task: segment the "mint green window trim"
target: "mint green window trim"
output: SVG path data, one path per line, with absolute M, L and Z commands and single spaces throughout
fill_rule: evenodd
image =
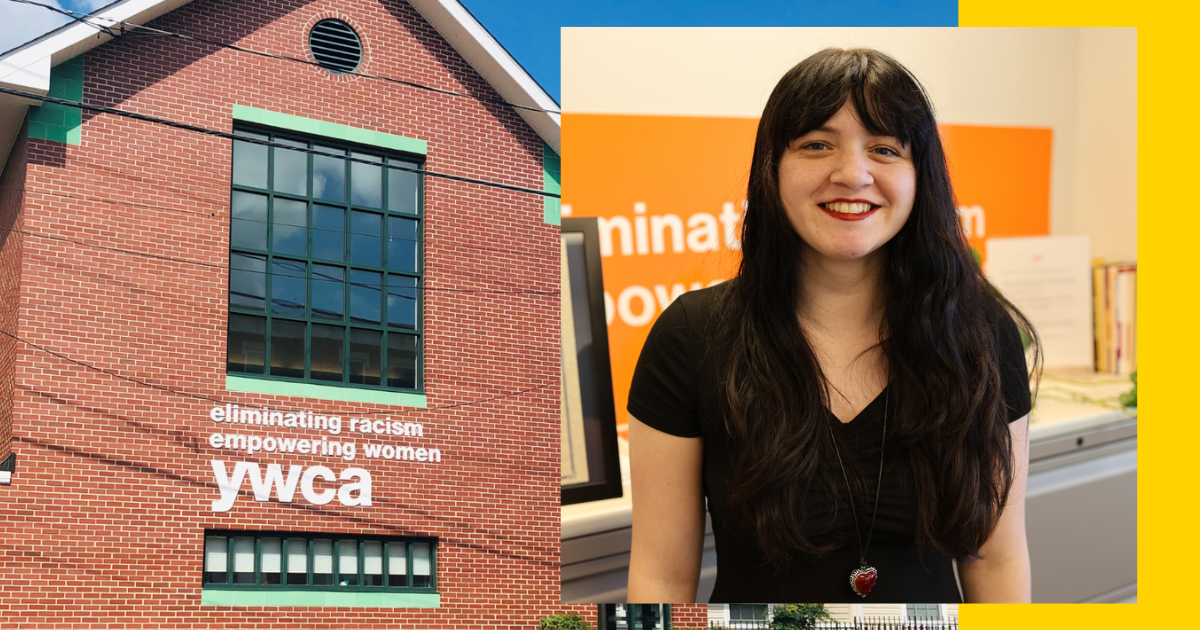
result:
M 549 145 L 544 144 L 543 153 L 543 190 L 546 192 L 561 193 L 561 158 Z M 544 220 L 546 224 L 561 225 L 561 200 L 556 198 L 544 197 Z
M 233 391 L 351 402 L 357 402 L 420 408 L 427 408 L 426 394 L 387 391 L 276 380 L 260 377 L 226 374 L 226 391 Z
M 268 110 L 234 104 L 233 109 L 233 120 L 297 132 L 309 135 L 325 137 L 356 144 L 421 155 L 427 155 L 427 141 L 392 134 L 362 129 L 335 123 L 275 112 Z
M 81 145 L 82 109 L 51 103 L 43 103 L 38 107 L 31 107 L 28 119 L 28 137 L 74 145 Z M 48 96 L 75 101 L 83 101 L 84 65 L 85 55 L 79 55 L 52 68 Z
M 229 340 L 232 353 L 234 320 L 265 325 L 266 336 L 258 340 L 261 365 L 255 369 L 229 362 L 226 386 L 229 390 L 425 408 L 426 404 L 423 388 L 423 296 L 416 292 L 415 319 L 392 319 L 389 311 L 392 289 L 419 286 L 424 267 L 421 240 L 423 220 L 423 195 L 420 177 L 408 184 L 409 203 L 392 204 L 392 176 L 408 167 L 420 167 L 417 157 L 390 151 L 378 153 L 339 141 L 237 123 L 235 134 L 321 149 L 339 160 L 359 151 L 379 164 L 373 185 L 377 188 L 374 200 L 356 198 L 353 192 L 357 174 L 350 163 L 340 163 L 342 194 L 324 198 L 307 182 L 301 192 L 291 187 L 277 188 L 274 182 L 277 149 L 273 148 L 263 155 L 244 157 L 265 170 L 266 179 L 238 179 L 238 143 L 234 142 L 233 196 L 256 197 L 265 204 L 267 216 L 257 219 L 231 219 L 230 324 Z M 270 295 L 273 282 L 288 275 L 276 275 L 276 263 L 296 265 L 302 285 L 296 300 L 300 311 L 279 310 L 272 300 L 238 304 L 234 299 L 234 277 L 245 274 L 231 267 L 235 258 L 267 260 L 264 285 Z M 301 374 L 287 369 L 276 372 L 272 365 L 273 323 L 304 329 L 304 367 Z M 342 370 L 340 379 L 308 373 L 316 349 L 310 336 L 318 327 L 340 331 Z M 306 216 L 296 226 L 306 228 L 300 251 L 279 247 L 273 239 L 277 203 L 300 204 Z M 321 206 L 341 212 L 339 234 L 344 246 L 339 254 L 317 253 L 315 238 L 315 209 Z M 337 271 L 343 301 L 337 313 L 317 314 L 312 297 L 319 266 Z M 372 379 L 358 380 L 349 367 L 354 363 L 354 334 L 375 335 L 375 362 L 381 373 Z M 354 303 L 354 276 L 361 273 L 375 275 L 375 299 L 381 300 L 374 319 L 356 319 Z M 354 215 L 375 219 L 376 260 L 358 260 L 352 252 Z M 410 224 L 416 233 L 415 264 L 392 264 L 390 240 L 413 240 L 391 232 L 393 221 Z M 415 343 L 415 383 L 398 373 L 393 383 L 390 368 L 393 350 L 401 353 L 401 365 L 408 365 L 401 348 Z M 266 241 L 238 241 L 238 221 L 265 223 Z M 305 156 L 301 180 L 315 182 L 313 158 Z
M 202 588 L 202 604 L 225 606 L 402 607 L 437 608 L 440 604 L 437 576 L 437 539 L 425 537 L 387 537 L 367 535 L 279 532 L 253 532 L 226 530 L 205 531 Z M 236 539 L 252 539 L 252 571 L 236 572 Z M 315 543 L 322 540 L 330 543 L 330 572 L 321 572 L 328 582 L 317 581 Z M 273 572 L 266 573 L 264 539 L 276 539 L 276 563 Z M 414 549 L 419 543 L 427 546 L 427 573 L 417 574 Z M 366 566 L 368 543 L 376 543 L 379 556 L 378 572 L 369 574 Z M 213 570 L 208 554 L 223 545 L 224 568 Z M 356 567 L 348 573 L 341 571 L 347 545 Z M 390 548 L 401 547 L 403 562 L 399 567 L 392 566 Z M 293 571 L 289 564 L 296 554 L 303 558 L 303 566 Z M 414 586 L 414 579 L 419 576 L 428 577 L 428 585 Z M 379 583 L 368 585 L 365 578 L 371 575 L 380 578 Z M 404 583 L 388 585 L 392 577 L 397 577 Z M 300 549 L 289 548 L 294 541 L 300 543 Z
M 297 590 L 249 591 L 203 588 L 201 604 L 205 606 L 283 606 L 306 607 L 355 607 L 378 608 L 440 608 L 440 593 L 394 593 L 328 592 Z

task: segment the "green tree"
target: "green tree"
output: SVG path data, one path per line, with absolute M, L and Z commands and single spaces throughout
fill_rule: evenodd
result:
M 832 619 L 822 604 L 789 604 L 774 607 L 772 612 L 770 626 L 770 630 L 808 630 L 815 627 L 817 621 Z

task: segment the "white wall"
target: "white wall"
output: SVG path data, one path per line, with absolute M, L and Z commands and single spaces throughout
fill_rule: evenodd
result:
M 1136 29 L 1119 29 L 1081 29 L 1076 151 L 1075 212 L 1066 214 L 1054 227 L 1064 233 L 1091 234 L 1093 255 L 1116 260 L 1136 260 L 1137 205 L 1137 158 Z
M 565 112 L 590 113 L 758 117 L 776 80 L 793 64 L 827 46 L 867 46 L 889 53 L 915 73 L 929 91 L 940 121 L 950 123 L 1052 127 L 1054 132 L 1051 192 L 1051 231 L 1055 234 L 1089 234 L 1092 238 L 1093 256 L 1116 260 L 1136 259 L 1136 29 L 811 28 L 563 28 L 562 33 L 562 93 Z

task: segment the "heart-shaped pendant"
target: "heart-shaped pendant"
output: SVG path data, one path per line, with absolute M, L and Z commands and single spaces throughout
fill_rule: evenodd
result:
M 864 566 L 854 570 L 850 576 L 850 584 L 855 593 L 862 597 L 866 597 L 877 582 L 878 573 L 875 567 Z

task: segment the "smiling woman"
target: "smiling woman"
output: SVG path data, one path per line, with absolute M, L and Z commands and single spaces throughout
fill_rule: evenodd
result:
M 1031 587 L 1023 521 L 1029 393 L 1022 330 L 1031 338 L 1037 366 L 1037 338 L 1024 316 L 989 286 L 971 255 L 955 210 L 944 156 L 928 97 L 910 73 L 891 57 L 875 51 L 826 49 L 788 71 L 772 92 L 759 125 L 750 173 L 739 275 L 725 285 L 684 294 L 659 317 L 642 351 L 630 390 L 630 449 L 634 512 L 629 602 L 690 600 L 696 592 L 706 505 L 711 516 L 719 566 L 712 602 L 960 602 L 953 564 L 957 560 L 967 601 L 1029 601 Z
M 834 260 L 856 259 L 873 253 L 893 238 L 907 220 L 912 208 L 916 177 L 910 148 L 892 136 L 878 136 L 865 129 L 852 103 L 847 103 L 824 125 L 793 140 L 782 157 L 779 168 L 780 196 L 790 223 L 811 250 Z

